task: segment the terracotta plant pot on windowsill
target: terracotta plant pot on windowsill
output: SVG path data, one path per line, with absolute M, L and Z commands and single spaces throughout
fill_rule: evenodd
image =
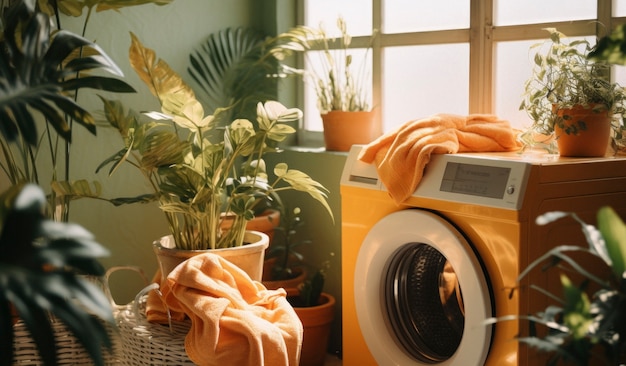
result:
M 555 123 L 555 132 L 559 149 L 559 155 L 567 157 L 600 157 L 605 156 L 610 142 L 611 123 L 611 119 L 607 110 L 594 111 L 592 107 L 575 106 L 570 109 L 559 109 L 556 114 L 562 119 L 565 129 Z
M 323 123 L 325 145 L 327 151 L 349 151 L 352 145 L 357 144 L 367 144 L 374 140 L 378 135 L 378 130 L 375 121 L 375 111 L 366 112 L 362 111 L 349 112 L 345 111 L 331 111 L 321 115 Z

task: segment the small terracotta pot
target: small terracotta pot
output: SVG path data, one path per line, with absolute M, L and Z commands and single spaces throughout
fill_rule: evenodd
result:
M 594 111 L 591 107 L 576 106 L 571 109 L 559 109 L 556 114 L 562 119 L 566 128 L 573 125 L 579 125 L 577 133 L 567 133 L 564 129 L 555 124 L 555 132 L 560 155 L 566 157 L 600 157 L 605 156 L 610 142 L 611 123 L 611 119 L 606 109 L 599 112 Z
M 322 293 L 319 301 L 319 305 L 310 307 L 298 307 L 292 305 L 295 311 L 302 323 L 304 330 L 300 362 L 299 366 L 320 366 L 324 365 L 327 352 L 328 343 L 331 327 L 334 317 L 335 298 L 331 295 L 327 293 Z M 298 296 L 299 292 L 297 289 L 287 289 L 288 301 L 291 296 Z
M 323 123 L 323 129 L 326 150 L 331 151 L 349 151 L 352 145 L 357 144 L 367 144 L 374 140 L 379 134 L 375 119 L 375 111 L 366 112 L 360 111 L 355 112 L 337 111 L 331 111 L 321 116 Z
M 279 280 L 270 280 L 271 274 L 271 270 L 274 265 L 276 258 L 274 257 L 264 261 L 263 279 L 262 282 L 265 287 L 272 290 L 276 289 L 281 288 L 287 289 L 296 288 L 306 279 L 307 275 L 307 271 L 302 267 L 293 268 L 292 271 L 297 275 L 294 277 L 289 279 Z
M 209 252 L 216 254 L 236 265 L 248 274 L 252 280 L 261 281 L 262 275 L 265 250 L 269 245 L 269 240 L 267 235 L 263 233 L 254 231 L 247 231 L 244 237 L 244 242 L 249 243 L 238 247 L 203 250 L 182 250 L 175 247 L 173 236 L 169 235 L 161 238 L 153 243 L 153 248 L 158 260 L 162 278 L 165 279 L 170 272 L 178 265 L 187 259 L 197 255 Z

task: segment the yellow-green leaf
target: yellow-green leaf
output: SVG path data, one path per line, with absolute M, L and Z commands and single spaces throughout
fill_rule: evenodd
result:
M 620 279 L 626 268 L 626 227 L 623 221 L 611 207 L 605 206 L 600 209 L 597 214 L 598 228 L 602 234 L 606 244 L 608 253 L 612 263 L 612 269 L 615 275 Z

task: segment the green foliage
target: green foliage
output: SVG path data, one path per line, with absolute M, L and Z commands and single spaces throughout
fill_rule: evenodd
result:
M 330 260 L 326 260 L 318 270 L 309 278 L 302 283 L 299 287 L 300 292 L 298 306 L 301 307 L 309 307 L 318 305 L 321 294 L 322 294 L 326 276 L 326 272 L 330 267 Z M 331 257 L 335 254 L 331 253 Z
M 164 211 L 177 247 L 181 249 L 212 249 L 242 245 L 246 222 L 254 217 L 254 209 L 260 204 L 282 190 L 291 189 L 307 193 L 323 205 L 332 217 L 332 212 L 326 201 L 326 188 L 301 171 L 289 168 L 285 163 L 278 163 L 273 170 L 276 180 L 269 183 L 263 156 L 267 153 L 280 151 L 267 143 L 281 141 L 296 130 L 284 123 L 302 118 L 299 109 L 288 109 L 279 103 L 272 101 L 256 104 L 256 129 L 251 121 L 237 118 L 224 128 L 219 126 L 214 115 L 205 115 L 204 110 L 193 91 L 165 61 L 157 58 L 153 50 L 145 48 L 133 34 L 130 57 L 132 66 L 154 95 L 160 99 L 161 111 L 148 113 L 149 120 L 142 119 L 135 113 L 126 113 L 120 102 L 104 100 L 107 121 L 119 131 L 124 143 L 122 149 L 103 162 L 98 169 L 111 165 L 110 172 L 114 172 L 120 164 L 129 163 L 139 169 L 154 190 L 151 194 L 137 197 L 138 202 L 148 199 L 158 200 L 160 208 Z M 222 232 L 221 224 L 225 213 L 235 215 L 230 231 Z M 115 202 L 133 202 L 134 198 L 125 198 Z
M 0 233 L 0 347 L 2 354 L 0 365 L 12 365 L 14 333 L 13 329 L 14 311 L 25 324 L 37 345 L 41 358 L 46 365 L 56 365 L 56 344 L 49 313 L 62 320 L 93 359 L 96 365 L 103 365 L 102 346 L 111 347 L 109 336 L 101 319 L 114 327 L 114 321 L 109 301 L 99 288 L 78 274 L 100 276 L 105 273 L 97 258 L 108 255 L 108 251 L 96 243 L 92 235 L 79 225 L 50 221 L 44 214 L 46 199 L 40 188 L 31 184 L 14 186 L 0 196 L 0 217 L 2 225 Z
M 574 285 L 567 276 L 561 274 L 562 296 L 552 294 L 541 288 L 532 286 L 537 290 L 558 301 L 560 305 L 551 305 L 542 312 L 524 318 L 530 321 L 530 336 L 518 340 L 540 350 L 554 353 L 550 364 L 555 364 L 562 359 L 579 365 L 596 364 L 598 355 L 593 354 L 593 345 L 600 345 L 608 362 L 613 365 L 617 365 L 626 350 L 626 275 L 624 271 L 624 257 L 626 253 L 626 225 L 611 207 L 602 207 L 597 214 L 598 228 L 587 224 L 574 213 L 556 212 L 549 212 L 537 218 L 537 224 L 544 225 L 567 216 L 574 218 L 580 224 L 588 243 L 588 247 L 572 246 L 557 246 L 530 264 L 519 277 L 522 278 L 541 264 L 548 263 L 545 269 L 557 266 L 564 262 L 571 266 L 574 271 L 585 278 L 578 286 Z M 599 258 L 605 266 L 611 270 L 612 276 L 607 279 L 596 276 L 598 268 L 586 269 L 587 263 L 579 263 L 570 255 L 574 252 L 580 252 Z M 536 330 L 537 325 L 548 328 L 548 334 L 544 337 L 538 337 Z M 586 290 L 591 282 L 600 288 L 591 295 Z
M 220 120 L 219 125 L 224 125 L 235 119 L 244 118 L 253 121 L 256 117 L 256 107 L 258 103 L 276 99 L 277 95 L 277 82 L 278 60 L 266 51 L 265 38 L 262 33 L 250 28 L 238 27 L 225 29 L 210 35 L 202 44 L 190 54 L 190 66 L 188 72 L 198 84 L 203 92 L 198 99 L 210 110 L 221 112 L 214 116 Z
M 266 254 L 266 258 L 276 258 L 276 262 L 271 269 L 270 280 L 274 281 L 294 278 L 297 274 L 293 272 L 294 267 L 302 264 L 303 256 L 297 249 L 299 246 L 311 243 L 311 240 L 298 240 L 298 229 L 302 227 L 304 223 L 301 219 L 301 211 L 299 207 L 296 207 L 292 210 L 284 210 L 281 221 L 282 225 L 275 228 L 275 236 L 271 245 Z
M 278 36 L 290 41 L 288 46 L 297 45 L 286 49 L 295 52 L 304 52 L 304 57 L 309 61 L 313 61 L 313 53 L 317 50 L 321 51 L 320 58 L 309 64 L 322 66 L 305 70 L 289 69 L 291 73 L 301 74 L 306 82 L 310 82 L 316 93 L 319 111 L 323 114 L 333 110 L 346 111 L 369 111 L 371 95 L 371 75 L 366 66 L 368 57 L 372 44 L 370 43 L 367 48 L 361 64 L 354 67 L 351 47 L 352 39 L 347 30 L 347 24 L 343 18 L 339 17 L 337 21 L 337 27 L 341 33 L 340 37 L 329 39 L 323 27 L 316 29 L 302 26 L 296 27 Z M 372 43 L 377 33 L 375 30 L 370 42 Z
M 589 58 L 595 61 L 604 61 L 613 64 L 626 65 L 626 22 L 625 24 L 621 24 L 616 27 L 611 34 L 601 38 L 594 50 L 589 53 Z
M 533 122 L 532 128 L 521 137 L 526 144 L 533 144 L 536 134 L 553 135 L 555 124 L 564 129 L 567 134 L 576 134 L 587 127 L 582 122 L 566 128 L 565 123 L 567 116 L 559 116 L 559 111 L 571 108 L 576 105 L 591 106 L 596 114 L 607 111 L 612 118 L 614 140 L 620 148 L 624 146 L 622 121 L 626 113 L 626 93 L 622 87 L 608 80 L 610 66 L 607 62 L 594 61 L 587 57 L 592 48 L 587 40 L 567 40 L 567 36 L 553 28 L 546 28 L 550 35 L 549 40 L 533 45 L 530 49 L 535 51 L 533 68 L 531 77 L 525 82 L 523 98 L 519 110 L 525 110 Z
M 79 89 L 90 89 L 114 92 L 134 92 L 133 88 L 123 81 L 116 78 L 124 74 L 98 45 L 76 34 L 63 30 L 56 30 L 51 27 L 50 15 L 38 10 L 35 0 L 25 0 L 17 2 L 3 14 L 0 60 L 0 77 L 3 81 L 0 86 L 0 168 L 12 185 L 24 182 L 39 184 L 58 181 L 65 189 L 52 190 L 49 203 L 50 207 L 60 205 L 62 211 L 50 210 L 57 220 L 63 221 L 67 219 L 69 200 L 77 196 L 96 196 L 98 191 L 91 190 L 87 181 L 69 182 L 69 144 L 72 138 L 72 123 L 77 122 L 95 135 L 96 128 L 92 114 L 74 101 Z M 42 165 L 52 168 L 51 177 L 41 176 Z M 91 71 L 105 71 L 116 77 L 90 75 Z M 38 127 L 38 120 L 45 117 L 43 132 Z M 59 146 L 64 139 L 68 144 L 64 151 Z M 60 171 L 65 156 L 65 174 Z M 50 161 L 40 161 L 40 155 Z M 63 196 L 67 192 L 71 192 L 71 197 Z

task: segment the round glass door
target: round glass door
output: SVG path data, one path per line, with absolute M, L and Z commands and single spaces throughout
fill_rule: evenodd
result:
M 486 325 L 486 320 L 493 316 L 491 296 L 485 271 L 471 245 L 453 225 L 435 213 L 418 209 L 409 209 L 389 214 L 375 224 L 369 231 L 359 249 L 354 273 L 354 293 L 357 318 L 361 332 L 370 352 L 378 364 L 415 366 L 420 365 L 462 366 L 484 364 L 491 344 L 492 325 Z

